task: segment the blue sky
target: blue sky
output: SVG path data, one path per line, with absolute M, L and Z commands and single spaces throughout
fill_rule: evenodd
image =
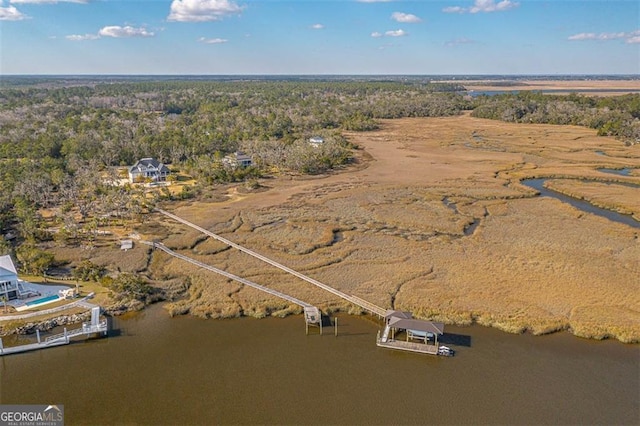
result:
M 449 0 L 443 1 L 307 0 L 0 0 L 0 74 L 640 74 L 640 2 L 633 0 L 558 1 L 526 0 Z

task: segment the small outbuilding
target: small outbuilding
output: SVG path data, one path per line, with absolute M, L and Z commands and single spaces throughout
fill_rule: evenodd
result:
M 127 251 L 133 248 L 133 240 L 129 239 L 125 240 L 122 240 L 120 241 L 121 245 L 121 250 L 126 251 Z
M 324 140 L 322 137 L 318 136 L 314 136 L 309 139 L 309 144 L 316 148 L 324 144 Z

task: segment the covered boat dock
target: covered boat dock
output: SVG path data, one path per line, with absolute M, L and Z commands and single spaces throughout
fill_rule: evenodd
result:
M 381 347 L 437 355 L 451 355 L 452 351 L 447 346 L 441 346 L 438 342 L 438 336 L 444 335 L 444 323 L 415 319 L 410 312 L 392 310 L 388 310 L 385 315 L 385 328 L 381 336 L 378 334 L 377 345 Z M 396 334 L 405 331 L 405 341 L 395 339 Z

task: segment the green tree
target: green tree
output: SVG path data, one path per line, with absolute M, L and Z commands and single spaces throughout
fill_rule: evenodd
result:
M 145 279 L 137 275 L 129 273 L 121 273 L 109 284 L 109 288 L 120 297 L 127 299 L 145 300 L 152 292 L 152 289 Z
M 16 251 L 16 255 L 22 266 L 22 269 L 25 273 L 35 275 L 43 275 L 49 267 L 53 264 L 55 259 L 52 253 L 42 250 L 32 244 L 27 243 L 20 246 Z
M 79 265 L 75 267 L 72 273 L 73 277 L 77 280 L 86 281 L 93 281 L 98 282 L 105 273 L 105 268 L 101 266 L 95 264 L 89 260 L 85 259 L 86 260 L 81 261 Z

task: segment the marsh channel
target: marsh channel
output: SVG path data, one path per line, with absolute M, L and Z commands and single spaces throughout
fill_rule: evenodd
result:
M 203 320 L 188 316 L 170 318 L 161 306 L 155 305 L 144 311 L 112 319 L 112 334 L 104 339 L 84 341 L 65 346 L 0 358 L 0 404 L 64 404 L 66 424 L 368 424 L 637 424 L 640 420 L 640 346 L 611 341 L 590 341 L 563 332 L 545 336 L 513 335 L 478 326 L 445 328 L 447 341 L 456 351 L 456 357 L 449 358 L 399 352 L 376 347 L 375 337 L 382 324 L 368 317 L 340 316 L 337 338 L 329 327 L 321 337 L 317 332 L 305 336 L 304 321 L 300 316 L 261 319 Z
M 569 204 L 582 211 L 604 217 L 612 221 L 621 223 L 636 228 L 640 228 L 640 223 L 630 215 L 623 214 L 595 206 L 589 202 L 565 195 L 547 188 L 544 185 L 547 179 L 524 179 L 521 183 L 539 192 L 540 196 L 554 198 Z M 623 171 L 615 171 L 611 169 L 600 169 L 603 170 L 612 170 L 607 172 L 623 175 L 629 169 L 623 169 Z

